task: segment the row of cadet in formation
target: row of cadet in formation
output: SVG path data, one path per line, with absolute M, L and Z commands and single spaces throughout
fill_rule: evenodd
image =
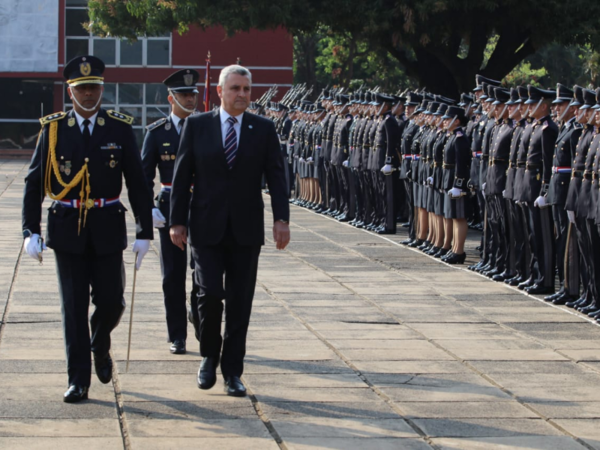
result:
M 461 95 L 460 102 L 425 92 L 410 92 L 394 95 L 368 91 L 345 94 L 325 90 L 316 103 L 303 100 L 291 104 L 271 103 L 266 109 L 256 104 L 253 110 L 271 117 L 276 123 L 282 150 L 288 164 L 290 202 L 379 234 L 395 234 L 397 219 L 406 217 L 409 237 L 403 243 L 451 264 L 463 264 L 466 256 L 464 245 L 469 224 L 481 230 L 480 261 L 468 268 L 532 294 L 543 294 L 546 301 L 575 308 L 600 321 L 599 285 L 600 253 L 588 251 L 600 245 L 599 159 L 600 153 L 600 88 L 595 90 L 558 84 L 556 90 L 541 89 L 533 86 L 505 88 L 498 82 L 477 74 L 474 93 Z

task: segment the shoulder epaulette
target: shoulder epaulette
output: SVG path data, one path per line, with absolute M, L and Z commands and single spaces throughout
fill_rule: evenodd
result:
M 39 119 L 42 126 L 43 126 L 51 122 L 52 122 L 63 119 L 65 117 L 66 117 L 67 113 L 65 112 L 60 111 L 46 116 Z
M 113 110 L 107 110 L 107 112 L 108 116 L 112 118 L 126 123 L 129 125 L 133 124 L 134 118 L 132 117 Z
M 167 119 L 167 118 L 162 117 L 164 118 L 162 118 L 147 126 L 146 129 L 149 131 L 153 130 L 166 123 Z

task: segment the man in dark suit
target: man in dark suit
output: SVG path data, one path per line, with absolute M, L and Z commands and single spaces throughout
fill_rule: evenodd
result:
M 41 260 L 41 206 L 46 194 L 54 201 L 49 209 L 46 237 L 47 246 L 54 250 L 61 302 L 69 387 L 64 396 L 64 402 L 72 403 L 88 398 L 91 375 L 91 351 L 94 355 L 94 363 L 97 376 L 102 383 L 109 383 L 112 377 L 112 361 L 109 353 L 111 342 L 110 333 L 118 324 L 125 307 L 124 294 L 125 275 L 122 252 L 127 246 L 125 219 L 126 209 L 120 201 L 123 177 L 127 184 L 129 200 L 136 218 L 136 240 L 132 249 L 137 255 L 136 268 L 138 270 L 153 238 L 152 219 L 152 194 L 145 181 L 139 152 L 131 125 L 133 118 L 114 111 L 101 109 L 104 62 L 92 56 L 81 56 L 72 60 L 65 66 L 64 75 L 69 86 L 66 90 L 73 102 L 73 111 L 52 114 L 41 119 L 42 129 L 25 182 L 22 217 L 25 252 L 33 258 Z M 95 310 L 91 317 L 91 339 L 88 323 L 90 290 Z
M 159 228 L 162 281 L 168 336 L 171 354 L 185 354 L 187 333 L 186 289 L 187 267 L 187 251 L 182 252 L 171 242 L 168 224 L 170 208 L 170 195 L 176 155 L 179 146 L 181 130 L 185 121 L 196 108 L 198 91 L 196 86 L 199 76 L 197 71 L 190 69 L 182 69 L 172 74 L 162 82 L 170 89 L 168 99 L 172 109 L 170 116 L 160 119 L 147 127 L 147 131 L 142 150 L 142 162 L 150 190 L 153 191 L 157 166 L 160 176 L 161 190 L 156 199 L 156 206 L 152 211 L 154 227 Z M 190 318 L 197 331 L 198 322 L 196 301 L 198 289 L 195 283 L 192 290 Z
M 211 389 L 216 381 L 216 370 L 220 362 L 228 396 L 246 396 L 246 390 L 240 378 L 243 372 L 243 362 L 246 350 L 246 338 L 255 287 L 260 250 L 264 242 L 264 205 L 261 192 L 261 180 L 264 173 L 268 184 L 273 212 L 273 236 L 277 249 L 284 249 L 289 241 L 289 207 L 283 162 L 275 127 L 270 120 L 245 112 L 250 102 L 251 86 L 251 74 L 247 69 L 235 65 L 224 68 L 220 75 L 217 91 L 221 101 L 221 107 L 213 112 L 190 116 L 185 123 L 175 166 L 171 196 L 170 232 L 173 243 L 183 250 L 189 238 L 195 263 L 195 278 L 200 288 L 198 302 L 201 363 L 197 381 L 200 389 Z M 225 300 L 225 334 L 221 336 L 223 300 Z M 194 183 L 194 194 L 190 205 L 190 185 Z

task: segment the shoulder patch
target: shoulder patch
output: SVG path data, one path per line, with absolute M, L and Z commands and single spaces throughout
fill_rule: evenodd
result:
M 132 117 L 113 110 L 107 110 L 107 112 L 108 116 L 112 118 L 126 123 L 129 125 L 133 124 L 134 118 Z
M 59 111 L 61 112 L 54 113 L 46 116 L 39 119 L 42 126 L 43 126 L 51 122 L 63 119 L 65 117 L 66 117 L 67 113 L 65 112 Z
M 461 131 L 457 131 L 456 134 L 457 137 L 461 137 L 463 136 L 463 132 Z
M 150 131 L 159 127 L 167 122 L 167 118 L 164 117 L 160 119 L 151 124 L 146 127 L 147 131 Z
M 546 129 L 549 125 L 548 121 L 544 121 L 542 125 L 543 129 Z

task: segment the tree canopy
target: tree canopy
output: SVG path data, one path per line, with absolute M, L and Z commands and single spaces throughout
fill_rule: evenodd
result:
M 600 3 L 572 0 L 566 3 L 559 0 L 376 0 L 366 2 L 362 0 L 278 0 L 223 0 L 216 2 L 205 0 L 90 0 L 90 28 L 95 34 L 132 38 L 142 35 L 158 35 L 175 29 L 183 33 L 191 26 L 206 27 L 221 25 L 231 34 L 252 29 L 271 29 L 283 26 L 295 35 L 302 33 L 309 35 L 324 27 L 337 34 L 353 37 L 375 51 L 384 51 L 401 63 L 407 75 L 418 81 L 419 85 L 441 94 L 456 98 L 460 92 L 473 88 L 476 72 L 500 80 L 528 56 L 552 42 L 567 45 L 587 45 L 593 49 L 600 48 Z M 495 39 L 491 55 L 489 51 L 490 39 Z

